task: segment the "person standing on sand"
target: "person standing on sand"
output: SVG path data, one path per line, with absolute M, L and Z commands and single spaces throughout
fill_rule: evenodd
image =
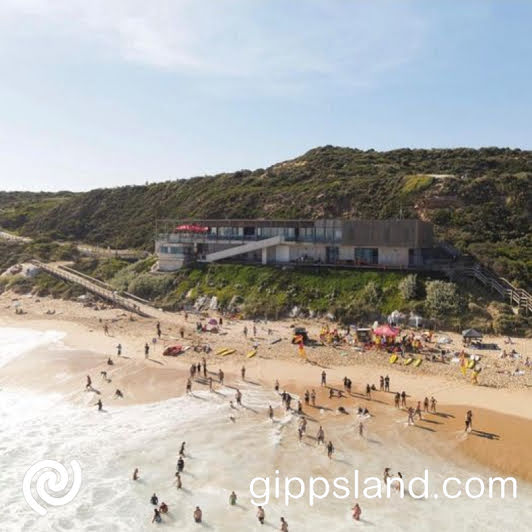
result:
M 91 389 L 92 387 L 92 383 L 90 375 L 87 375 L 86 380 L 86 389 Z
M 320 445 L 324 443 L 324 431 L 321 425 L 320 424 L 319 429 L 316 437 L 317 441 L 317 444 Z
M 430 400 L 431 406 L 430 404 L 431 411 L 432 413 L 436 413 L 436 405 L 437 401 L 436 400 L 432 395 Z
M 184 460 L 182 456 L 179 456 L 176 469 L 177 469 L 177 473 L 182 473 L 184 469 L 185 464 Z
M 137 468 L 135 468 L 133 475 L 133 477 L 132 477 L 134 481 L 137 481 L 139 478 L 139 469 Z
M 303 414 L 302 404 L 301 401 L 298 401 L 298 414 L 301 415 Z
M 366 386 L 366 397 L 371 400 L 371 387 L 368 383 Z
M 409 407 L 408 410 L 408 425 L 413 425 L 415 424 L 414 417 L 414 409 L 411 407 Z
M 358 503 L 357 502 L 353 508 L 352 507 L 353 515 L 353 519 L 357 521 L 359 521 L 362 512 L 360 507 Z
M 232 491 L 229 497 L 229 502 L 232 506 L 236 505 L 237 500 L 237 496 L 235 492 L 233 491 Z
M 279 386 L 280 388 L 279 382 L 280 381 L 276 380 L 274 386 L 275 391 L 278 392 L 279 392 Z
M 407 396 L 405 391 L 402 391 L 401 394 L 401 407 L 405 407 L 406 409 L 406 398 Z
M 189 371 L 190 373 L 190 377 L 192 380 L 195 376 L 196 370 L 196 365 L 194 364 L 193 363 L 190 367 Z
M 146 341 L 144 348 L 144 352 L 146 360 L 147 359 L 149 358 L 149 353 L 150 347 L 148 343 Z
M 418 400 L 417 405 L 415 411 L 415 415 L 417 415 L 420 421 L 421 420 L 422 420 L 421 406 L 421 402 L 419 401 Z
M 316 405 L 316 393 L 314 389 L 312 389 L 311 396 L 310 395 L 312 406 L 315 407 Z
M 258 506 L 257 517 L 257 518 L 261 525 L 263 525 L 265 520 L 265 514 L 264 510 L 262 506 Z
M 243 331 L 244 336 L 247 338 L 248 331 L 247 326 L 244 326 Z
M 122 348 L 121 344 L 120 343 L 116 346 L 117 352 L 117 356 L 121 356 Z
M 334 451 L 334 447 L 331 441 L 329 441 L 327 445 L 327 454 L 329 459 L 331 459 Z
M 305 434 L 306 433 L 307 421 L 305 417 L 302 417 L 301 419 L 300 426 L 303 434 Z
M 358 432 L 360 437 L 363 438 L 364 436 L 364 425 L 362 421 L 360 421 L 358 425 Z
M 396 392 L 394 398 L 394 403 L 396 408 L 400 408 L 400 401 L 401 397 L 399 393 L 400 392 Z
M 185 448 L 186 442 L 182 442 L 181 446 L 180 447 L 179 455 L 184 457 L 185 455 Z
M 222 386 L 224 383 L 224 373 L 220 368 L 218 374 L 219 377 L 219 381 Z
M 243 367 L 242 365 L 241 372 L 241 377 L 244 382 L 245 380 L 246 370 L 244 365 Z
M 190 378 L 188 380 L 187 378 L 186 389 L 186 394 L 190 394 L 192 390 L 192 382 Z
M 390 377 L 387 375 L 386 374 L 384 381 L 384 391 L 386 392 L 390 392 Z
M 269 419 L 273 421 L 274 413 L 273 409 L 271 405 L 268 406 L 269 412 Z
M 424 409 L 424 412 L 428 413 L 429 411 L 429 401 L 428 397 L 425 397 L 423 405 Z
M 307 406 L 309 405 L 310 397 L 309 391 L 307 389 L 304 394 L 304 401 Z
M 209 389 L 212 393 L 213 389 L 213 381 L 212 377 L 209 377 L 208 380 L 209 385 Z
M 235 398 L 236 396 L 236 403 L 240 406 L 242 406 L 241 399 L 242 401 L 242 395 L 239 389 L 237 387 Z
M 287 532 L 289 531 L 288 526 L 288 524 L 284 517 L 281 517 L 280 520 L 281 525 L 280 527 L 280 531 L 283 532 Z
M 472 430 L 472 419 L 473 415 L 471 410 L 468 410 L 466 414 L 465 425 L 465 431 L 463 432 L 471 432 Z
M 207 365 L 205 357 L 203 357 L 202 359 L 203 375 L 205 379 L 207 376 Z
M 384 378 L 381 374 L 380 379 L 379 387 L 380 391 L 384 391 Z
M 107 337 L 109 334 L 109 328 L 107 324 L 104 324 L 103 329 L 104 329 L 104 333 Z
M 324 371 L 322 371 L 321 376 L 321 386 L 326 386 L 326 372 Z
M 156 327 L 157 336 L 160 340 L 162 334 L 161 329 L 161 327 L 160 322 L 157 322 Z
M 102 411 L 103 407 L 103 405 L 101 399 L 99 399 L 95 405 L 98 406 L 98 411 Z
M 255 324 L 253 324 L 253 337 L 256 337 L 257 335 L 257 330 Z

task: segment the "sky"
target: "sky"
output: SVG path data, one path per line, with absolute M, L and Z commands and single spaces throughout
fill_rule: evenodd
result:
M 327 144 L 381 150 L 409 147 L 503 146 L 532 149 L 532 2 L 527 0 L 170 0 L 0 0 L 0 190 L 82 190 L 190 177 L 249 168 L 262 168 L 300 155 L 314 147 Z

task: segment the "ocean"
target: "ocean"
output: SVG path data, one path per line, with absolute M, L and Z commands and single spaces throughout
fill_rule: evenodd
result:
M 281 406 L 277 393 L 247 381 L 241 385 L 244 408 L 231 409 L 228 400 L 234 400 L 234 390 L 228 387 L 217 393 L 196 389 L 192 395 L 144 405 L 121 406 L 119 400 L 106 404 L 100 413 L 94 405 L 98 398 L 89 391 L 84 405 L 73 404 L 60 395 L 40 395 L 21 389 L 0 389 L 0 480 L 4 502 L 0 518 L 0 531 L 106 531 L 183 530 L 244 531 L 279 529 L 279 518 L 284 515 L 291 531 L 339 531 L 378 527 L 396 531 L 453 530 L 529 530 L 532 487 L 518 480 L 517 498 L 461 497 L 451 500 L 438 495 L 444 478 L 451 476 L 464 481 L 470 477 L 479 477 L 484 483 L 492 472 L 478 466 L 453 463 L 435 447 L 434 453 L 421 452 L 403 442 L 400 434 L 410 428 L 399 422 L 380 427 L 373 419 L 367 423 L 367 437 L 359 438 L 352 418 L 328 412 L 317 412 L 307 431 L 314 436 L 318 422 L 335 417 L 326 430 L 326 440 L 332 439 L 337 449 L 331 461 L 312 439 L 297 441 L 297 416 L 277 410 L 274 423 L 267 418 L 267 405 Z M 417 499 L 407 494 L 402 500 L 396 492 L 389 498 L 366 498 L 360 492 L 357 501 L 362 509 L 362 521 L 354 522 L 350 514 L 354 499 L 354 470 L 358 470 L 359 478 L 381 477 L 385 467 L 402 471 L 407 481 L 429 470 L 431 488 L 427 498 Z M 80 469 L 80 487 L 71 501 L 58 507 L 42 502 L 38 471 L 29 477 L 30 494 L 23 492 L 24 478 L 29 468 L 43 460 L 54 460 L 65 466 L 69 477 L 66 487 L 47 491 L 55 498 L 69 494 L 76 476 L 71 462 L 78 462 Z M 4 364 L 34 348 L 62 349 L 60 331 L 45 333 L 30 330 L 0 328 L 0 364 Z M 255 481 L 255 498 L 250 494 L 250 483 L 254 478 L 269 479 L 270 493 L 264 526 L 259 525 L 252 500 L 264 500 L 266 480 Z M 284 503 L 284 477 L 301 477 L 305 491 L 301 498 Z M 154 492 L 171 509 L 160 524 L 152 524 L 153 508 L 149 499 Z M 186 440 L 185 470 L 182 475 L 183 489 L 178 491 L 173 483 L 179 447 Z M 329 496 L 309 502 L 310 476 L 325 478 L 314 486 L 322 494 L 325 480 L 332 486 Z M 333 478 L 347 477 L 350 491 L 348 498 L 338 499 L 332 494 Z M 196 505 L 203 509 L 204 522 L 198 526 L 191 516 Z M 29 496 L 47 513 L 41 515 L 27 502 Z M 238 495 L 238 504 L 231 507 L 227 501 L 232 490 Z M 139 467 L 140 480 L 132 481 L 134 468 Z M 292 493 L 297 494 L 302 486 L 293 480 Z M 275 497 L 275 479 L 279 478 L 279 497 Z M 68 350 L 68 356 L 76 356 L 76 350 Z

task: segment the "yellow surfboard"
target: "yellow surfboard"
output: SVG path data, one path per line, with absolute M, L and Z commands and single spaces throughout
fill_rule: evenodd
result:
M 249 352 L 246 356 L 247 358 L 251 358 L 255 356 L 257 352 L 257 350 L 253 350 Z
M 394 354 L 392 355 L 391 355 L 389 359 L 389 363 L 393 364 L 397 361 L 398 357 L 398 355 Z
M 477 362 L 473 359 L 468 362 L 467 367 L 468 369 L 472 369 L 475 365 L 476 363 Z
M 227 351 L 229 350 L 227 348 L 223 348 L 225 349 L 222 349 L 216 352 L 216 355 L 222 355 Z
M 420 359 L 419 357 L 418 360 L 417 358 L 413 364 L 415 367 L 419 367 L 421 365 L 422 361 L 421 357 Z
M 225 356 L 230 355 L 234 353 L 235 353 L 236 350 L 234 349 L 229 349 L 225 351 L 225 352 L 221 355 L 225 357 Z
M 411 364 L 413 362 L 413 358 L 408 358 L 408 359 L 404 361 L 404 364 L 405 366 Z

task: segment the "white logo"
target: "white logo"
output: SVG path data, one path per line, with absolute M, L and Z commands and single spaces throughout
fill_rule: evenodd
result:
M 70 479 L 69 474 L 64 465 L 54 460 L 43 460 L 36 463 L 28 469 L 24 477 L 23 484 L 23 492 L 25 500 L 34 511 L 43 516 L 48 512 L 38 501 L 41 501 L 51 506 L 62 506 L 67 504 L 73 500 L 79 492 L 81 485 L 81 468 L 78 461 L 72 460 L 70 463 L 73 475 L 71 487 L 65 495 L 61 496 L 55 496 L 53 495 L 63 491 L 67 488 Z M 37 496 L 37 501 L 31 489 L 32 483 L 36 478 L 35 489 Z

